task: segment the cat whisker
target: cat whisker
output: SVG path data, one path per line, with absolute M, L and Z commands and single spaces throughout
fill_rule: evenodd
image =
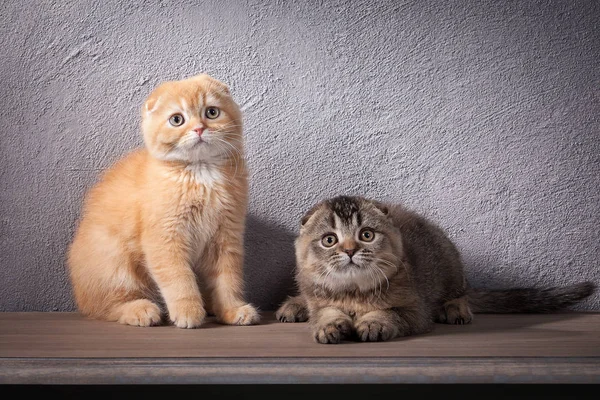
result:
M 376 263 L 380 263 L 384 265 L 386 265 L 392 267 L 397 271 L 398 271 L 398 266 L 391 262 L 387 260 L 376 258 L 374 258 L 374 260 Z
M 379 269 L 375 269 L 380 273 L 381 273 L 387 283 L 387 289 L 385 290 L 389 290 L 390 286 L 390 283 L 388 278 L 384 273 L 384 272 Z
M 236 126 L 233 126 L 229 127 L 222 127 L 213 129 L 209 129 L 212 134 L 217 134 L 228 139 L 232 141 L 235 140 L 241 141 L 240 134 L 240 133 L 233 130 Z
M 323 280 L 324 284 L 324 286 L 327 286 L 325 283 L 328 277 L 331 273 L 332 271 L 333 273 L 333 269 L 329 269 L 329 270 L 325 276 Z M 330 288 L 330 289 L 332 288 L 328 286 Z
M 373 282 L 373 288 L 376 289 L 378 285 L 378 282 L 374 273 L 372 273 L 371 268 L 372 267 L 370 267 L 366 269 Z M 381 291 L 381 286 L 379 283 L 379 286 L 380 290 L 378 295 L 378 299 L 380 299 Z M 377 291 L 374 291 L 374 295 L 375 293 Z
M 381 299 L 381 295 L 383 290 L 382 280 L 379 279 L 378 281 L 379 285 L 379 294 L 378 298 Z M 375 273 L 380 272 L 382 271 L 377 268 L 373 268 L 375 271 Z M 388 284 L 388 288 L 385 290 L 389 290 L 389 281 Z M 384 277 L 385 279 L 385 276 Z M 386 279 L 387 281 L 387 278 Z
M 406 265 L 403 261 L 399 260 L 397 260 L 397 264 L 398 262 L 402 267 L 409 282 L 412 283 L 412 278 Z M 380 259 L 376 259 L 384 265 L 388 265 L 393 267 L 396 269 L 396 273 L 398 273 L 399 269 L 398 265 L 388 260 Z
M 327 271 L 327 268 L 324 268 L 317 278 L 316 280 L 318 281 Z
M 387 283 L 387 287 L 386 291 L 390 289 L 390 284 L 389 280 L 385 274 L 381 269 L 374 266 L 371 261 L 375 260 L 377 262 L 385 263 L 389 263 L 389 265 L 394 266 L 392 263 L 382 259 L 375 258 L 370 255 L 360 254 L 357 259 L 357 261 L 365 261 L 368 263 L 364 265 L 369 273 L 373 272 L 380 273 L 383 277 Z M 379 283 L 379 293 L 378 298 L 381 299 L 382 289 L 382 280 L 375 277 L 375 281 Z
M 377 280 L 376 275 L 374 275 L 372 271 L 373 267 L 370 263 L 370 257 L 367 256 L 363 253 L 356 253 L 358 254 L 353 257 L 354 262 L 356 263 L 360 262 L 362 265 L 356 264 L 358 265 L 365 271 L 367 272 L 373 281 L 373 287 L 376 288 L 377 286 Z
M 316 282 L 318 285 L 320 280 L 327 271 L 327 268 L 325 268 L 317 278 L 316 281 Z
M 226 159 L 235 167 L 233 176 L 229 179 L 225 178 L 224 180 L 225 180 L 229 183 L 234 182 L 237 177 L 238 173 L 238 166 L 236 154 L 232 152 L 233 151 L 225 147 L 219 146 L 221 145 L 216 145 L 217 148 L 221 151 L 225 152 L 226 154 Z
M 396 261 L 398 262 L 403 269 L 410 282 L 412 282 L 411 274 L 410 274 L 408 269 L 406 265 L 403 261 L 399 260 Z M 390 265 L 393 266 L 396 270 L 397 273 L 399 270 L 399 269 L 398 265 L 387 260 L 380 260 L 383 262 L 389 263 L 386 265 Z
M 378 295 L 378 299 L 381 300 L 382 288 L 381 280 L 379 279 L 377 279 L 377 275 L 374 273 L 374 268 L 373 267 L 369 267 L 370 272 L 373 272 L 373 273 L 374 279 L 378 286 L 379 290 Z
M 242 124 L 238 124 L 232 121 L 233 122 L 229 122 L 217 128 L 213 129 L 213 131 L 220 132 L 224 132 L 229 129 L 234 128 L 238 128 L 243 126 Z
M 380 264 L 386 265 L 392 267 L 398 272 L 399 267 L 394 263 L 388 260 L 387 260 L 380 258 L 374 258 L 374 261 L 377 263 L 382 263 Z
M 236 167 L 236 172 L 235 170 L 234 178 L 236 177 L 237 173 L 237 168 L 236 155 L 237 155 L 234 150 L 232 150 L 229 148 L 221 145 L 221 144 L 220 140 L 219 142 L 213 144 L 218 148 L 218 150 L 225 152 L 227 160 L 233 162 Z
M 238 164 L 237 157 L 242 158 L 242 155 L 240 149 L 235 147 L 230 143 L 223 139 L 218 137 L 213 137 L 217 142 L 215 143 L 221 143 L 230 147 L 231 149 L 224 147 L 218 147 L 228 154 L 228 158 L 234 163 L 235 169 L 234 174 L 234 178 L 236 178 L 238 173 Z

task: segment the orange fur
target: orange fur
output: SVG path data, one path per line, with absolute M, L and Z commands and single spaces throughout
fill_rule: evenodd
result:
M 146 326 L 159 324 L 165 311 L 172 323 L 181 328 L 193 328 L 201 325 L 207 312 L 215 314 L 221 323 L 246 325 L 259 322 L 258 312 L 244 301 L 242 276 L 243 254 L 243 237 L 247 204 L 247 173 L 243 156 L 242 115 L 223 83 L 203 74 L 184 80 L 163 83 L 152 92 L 142 108 L 142 130 L 146 147 L 130 153 L 105 172 L 100 180 L 87 194 L 77 231 L 68 252 L 68 265 L 77 305 L 80 311 L 87 316 L 131 325 Z M 185 122 L 176 127 L 168 121 L 175 114 L 180 114 Z M 207 112 L 208 107 L 215 107 L 221 112 L 216 119 L 209 119 Z M 205 128 L 201 135 L 193 130 Z

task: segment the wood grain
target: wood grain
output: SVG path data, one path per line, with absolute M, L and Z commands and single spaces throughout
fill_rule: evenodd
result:
M 352 384 L 457 383 L 600 383 L 600 364 L 597 359 L 589 358 L 475 358 L 446 357 L 422 358 L 405 357 L 395 358 L 312 358 L 187 358 L 101 359 L 0 359 L 0 384 L 93 384 L 332 384 Z
M 464 326 L 437 325 L 434 331 L 428 334 L 378 343 L 345 342 L 339 345 L 323 345 L 313 342 L 307 323 L 295 324 L 276 322 L 270 313 L 263 315 L 263 324 L 244 327 L 219 325 L 211 321 L 200 329 L 181 329 L 171 326 L 162 326 L 145 328 L 126 326 L 116 323 L 88 320 L 75 313 L 0 313 L 0 357 L 50 357 L 57 358 L 80 357 L 261 357 L 527 357 L 600 357 L 600 313 L 584 313 L 541 315 L 477 315 L 473 324 Z
M 600 313 L 571 313 L 544 315 L 477 315 L 473 324 L 465 326 L 436 325 L 435 330 L 429 334 L 378 343 L 345 342 L 338 345 L 321 345 L 313 342 L 307 324 L 290 324 L 276 322 L 271 313 L 264 313 L 262 325 L 243 327 L 220 325 L 211 320 L 201 329 L 185 330 L 170 326 L 143 328 L 124 326 L 116 323 L 88 320 L 76 313 L 0 313 L 0 383 L 297 383 L 328 383 L 489 382 L 571 382 L 600 383 Z

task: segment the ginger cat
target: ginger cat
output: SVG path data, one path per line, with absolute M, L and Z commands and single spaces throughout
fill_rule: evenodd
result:
M 207 314 L 214 314 L 220 323 L 242 325 L 258 323 L 259 315 L 256 309 L 243 299 L 243 240 L 248 194 L 247 172 L 243 156 L 242 115 L 225 84 L 205 74 L 183 80 L 163 83 L 150 94 L 142 108 L 142 130 L 145 147 L 129 154 L 105 172 L 100 181 L 88 193 L 74 239 L 68 251 L 68 267 L 78 309 L 88 317 L 138 326 L 148 326 L 160 324 L 165 316 L 179 328 L 195 328 L 202 324 Z

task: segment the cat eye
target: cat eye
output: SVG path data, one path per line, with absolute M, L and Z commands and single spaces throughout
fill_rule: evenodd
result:
M 366 242 L 370 242 L 374 239 L 375 235 L 374 231 L 373 231 L 369 229 L 365 229 L 361 231 L 360 236 L 360 240 Z
M 327 234 L 321 239 L 321 243 L 326 247 L 331 247 L 336 244 L 338 240 L 335 234 Z
M 206 118 L 211 119 L 215 119 L 220 115 L 220 111 L 218 108 L 214 107 L 208 107 L 205 112 L 205 114 Z
M 182 125 L 184 123 L 184 119 L 182 115 L 180 114 L 173 114 L 169 119 L 169 123 L 173 126 L 177 127 Z

